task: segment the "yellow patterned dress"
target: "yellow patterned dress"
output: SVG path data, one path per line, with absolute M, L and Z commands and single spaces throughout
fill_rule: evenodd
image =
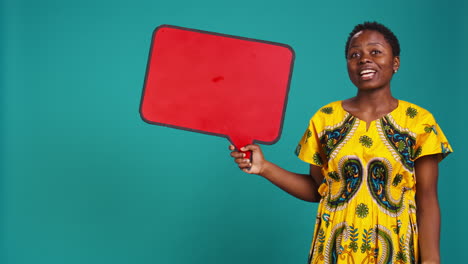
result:
M 360 120 L 344 110 L 340 101 L 330 103 L 319 110 L 311 119 L 308 127 L 296 150 L 297 157 L 306 162 L 321 167 L 325 179 L 319 188 L 319 192 L 322 197 L 319 206 L 310 254 L 309 263 L 345 263 L 349 264 L 374 263 L 418 263 L 418 232 L 416 222 L 415 186 L 414 163 L 417 158 L 427 155 L 439 154 L 440 160 L 453 151 L 449 143 L 430 112 L 413 104 L 400 100 L 397 108 L 390 113 L 370 123 L 368 129 L 365 121 Z

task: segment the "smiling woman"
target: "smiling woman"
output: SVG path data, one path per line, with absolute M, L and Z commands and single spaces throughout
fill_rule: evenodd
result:
M 450 145 L 431 113 L 417 105 L 394 98 L 390 90 L 391 79 L 400 67 L 400 49 L 398 40 L 390 30 L 381 24 L 374 22 L 357 25 L 350 34 L 346 46 L 346 55 L 349 78 L 357 88 L 356 97 L 330 103 L 321 108 L 311 119 L 309 125 L 296 149 L 297 157 L 310 164 L 310 174 L 299 174 L 287 171 L 265 159 L 259 145 L 250 145 L 240 150 L 253 152 L 253 161 L 247 160 L 242 152 L 232 150 L 231 155 L 242 170 L 248 173 L 261 175 L 287 192 L 300 199 L 313 202 L 320 202 L 316 222 L 315 230 L 309 257 L 309 263 L 440 263 L 439 247 L 440 213 L 437 194 L 438 162 L 452 152 Z
M 385 85 L 390 86 L 389 80 L 398 69 L 400 64 L 399 56 L 394 56 L 392 50 L 391 46 L 385 39 L 383 35 L 376 31 L 370 30 L 363 30 L 355 34 L 351 40 L 351 45 L 349 49 L 347 58 L 348 62 L 348 72 L 351 80 L 358 88 L 384 88 Z

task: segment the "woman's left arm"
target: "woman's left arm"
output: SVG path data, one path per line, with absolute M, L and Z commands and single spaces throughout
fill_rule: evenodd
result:
M 440 250 L 439 246 L 440 242 L 440 211 L 437 192 L 438 170 L 438 155 L 431 155 L 421 157 L 415 161 L 416 190 L 417 219 L 419 234 L 420 259 L 422 264 L 440 264 Z

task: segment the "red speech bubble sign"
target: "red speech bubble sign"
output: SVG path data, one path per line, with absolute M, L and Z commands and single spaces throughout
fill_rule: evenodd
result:
M 290 46 L 282 44 L 166 25 L 161 25 L 154 31 L 140 110 L 141 116 L 148 123 L 225 137 L 239 149 L 247 144 L 256 143 L 273 144 L 279 139 L 283 122 L 295 54 Z

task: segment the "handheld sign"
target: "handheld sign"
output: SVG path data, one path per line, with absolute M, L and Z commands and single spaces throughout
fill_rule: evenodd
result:
M 141 118 L 148 123 L 225 137 L 238 149 L 249 144 L 256 143 L 273 144 L 278 140 L 281 132 L 294 59 L 294 52 L 289 46 L 282 44 L 178 27 L 163 24 L 154 30 L 140 109 Z

